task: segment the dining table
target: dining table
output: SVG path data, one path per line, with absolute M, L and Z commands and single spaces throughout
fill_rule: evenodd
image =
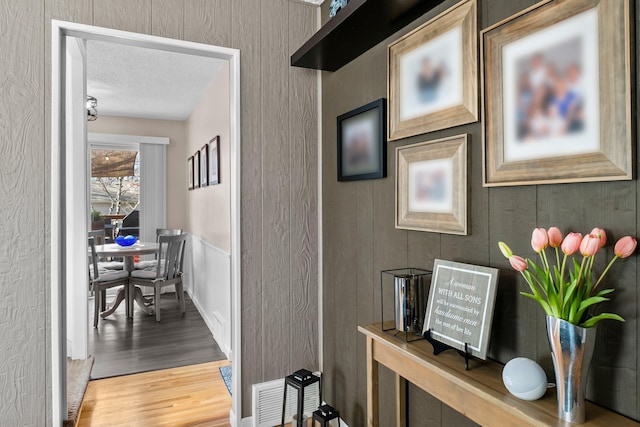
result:
M 159 249 L 159 244 L 155 242 L 137 242 L 130 246 L 121 246 L 115 243 L 96 245 L 96 252 L 97 256 L 103 258 L 110 257 L 123 258 L 124 262 L 123 268 L 130 273 L 134 270 L 134 257 L 158 253 Z M 146 314 L 153 314 L 153 309 L 150 308 L 147 301 L 143 295 L 141 290 L 138 286 L 131 290 L 129 286 L 125 286 L 124 289 L 119 290 L 115 300 L 111 307 L 99 315 L 103 318 L 105 318 L 112 314 L 124 300 L 126 304 L 126 316 L 129 318 L 133 317 L 134 306 L 133 304 L 134 300 Z M 129 294 L 133 290 L 133 296 Z

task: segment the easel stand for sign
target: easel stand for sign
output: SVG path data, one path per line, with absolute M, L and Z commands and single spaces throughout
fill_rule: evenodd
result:
M 469 371 L 469 360 L 471 353 L 468 349 L 468 343 L 464 343 L 464 351 L 457 349 L 439 341 L 432 337 L 431 333 L 431 329 L 424 332 L 424 337 L 433 347 L 433 354 L 437 355 L 447 350 L 456 350 L 465 360 L 465 370 Z

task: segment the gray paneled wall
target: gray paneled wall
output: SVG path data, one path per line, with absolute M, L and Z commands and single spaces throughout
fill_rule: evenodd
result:
M 0 64 L 0 218 L 0 283 L 0 425 L 50 426 L 50 391 L 49 292 L 48 266 L 50 130 L 50 19 L 58 19 L 231 47 L 241 49 L 242 167 L 242 213 L 243 383 L 243 416 L 250 415 L 250 384 L 280 377 L 301 366 L 317 370 L 317 117 L 316 72 L 288 67 L 289 57 L 315 30 L 316 8 L 288 0 L 42 0 L 8 1 L 0 1 L 0 50 L 3 60 Z
M 525 282 L 515 275 L 498 250 L 497 241 L 504 240 L 521 253 L 529 253 L 530 232 L 535 227 L 556 225 L 565 230 L 588 232 L 594 225 L 606 228 L 610 241 L 625 234 L 639 235 L 638 222 L 639 191 L 637 181 L 570 184 L 487 189 L 482 187 L 482 130 L 479 122 L 388 143 L 388 175 L 387 179 L 342 183 L 336 180 L 336 116 L 380 97 L 386 97 L 387 66 L 386 61 L 387 45 L 454 4 L 457 0 L 449 0 L 334 73 L 322 72 L 323 192 L 323 349 L 326 399 L 340 409 L 350 426 L 366 425 L 365 339 L 356 330 L 357 325 L 380 321 L 379 272 L 384 269 L 410 266 L 431 268 L 435 257 L 498 267 L 501 273 L 489 356 L 504 363 L 516 356 L 526 356 L 539 361 L 552 376 L 552 370 L 542 311 L 537 304 L 520 296 L 518 292 L 527 288 Z M 461 236 L 394 229 L 395 147 L 462 133 L 470 134 L 469 175 L 470 236 Z M 608 279 L 618 290 L 608 308 L 623 315 L 627 323 L 605 322 L 600 325 L 589 385 L 588 398 L 635 419 L 640 419 L 640 358 L 639 354 L 637 268 L 640 256 L 615 265 Z M 411 385 L 409 398 L 411 425 L 448 426 L 474 425 L 469 420 Z M 533 4 L 536 0 L 479 0 L 479 29 L 486 28 Z M 393 377 L 389 371 L 381 369 L 381 425 L 393 425 Z M 328 5 L 326 1 L 321 11 L 325 21 Z M 636 11 L 640 2 L 635 0 Z

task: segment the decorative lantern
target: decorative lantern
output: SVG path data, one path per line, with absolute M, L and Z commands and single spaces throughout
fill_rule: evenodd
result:
M 340 427 L 341 425 L 339 412 L 335 409 L 329 405 L 322 405 L 317 410 L 313 412 L 313 427 Z
M 283 427 L 285 423 L 285 417 L 288 421 L 288 416 L 292 411 L 287 408 L 296 407 L 295 412 L 292 418 L 292 427 L 306 427 L 306 423 L 311 414 L 314 409 L 319 407 L 321 400 L 321 388 L 320 377 L 305 369 L 301 369 L 288 376 L 285 377 L 285 382 L 281 424 Z M 295 396 L 295 400 L 291 402 L 286 399 L 292 399 Z

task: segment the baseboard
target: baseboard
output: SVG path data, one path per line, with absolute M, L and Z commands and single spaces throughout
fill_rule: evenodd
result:
M 241 422 L 241 426 L 239 427 L 252 427 L 253 425 L 253 417 L 245 417 L 247 418 L 243 418 Z
M 192 294 L 190 290 L 186 290 L 195 306 L 211 333 L 214 339 L 227 358 L 227 359 L 231 360 L 231 349 L 224 341 L 224 337 L 219 336 L 217 332 L 218 328 L 215 327 L 215 321 L 211 317 L 210 313 L 204 310 L 199 301 Z

